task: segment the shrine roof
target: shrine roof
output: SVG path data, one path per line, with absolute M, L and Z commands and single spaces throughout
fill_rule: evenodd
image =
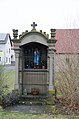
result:
M 25 32 L 21 32 L 23 33 L 19 35 L 19 37 L 20 39 L 27 35 L 32 34 L 33 33 L 34 35 L 34 33 L 37 34 L 41 35 L 47 39 L 48 39 L 49 35 L 48 37 L 48 33 L 47 35 L 46 32 L 42 32 L 42 30 L 38 31 L 36 29 L 32 29 L 31 31 L 26 30 Z
M 56 32 L 56 37 L 55 37 L 57 41 L 56 44 L 56 53 L 79 53 L 79 29 L 57 29 Z

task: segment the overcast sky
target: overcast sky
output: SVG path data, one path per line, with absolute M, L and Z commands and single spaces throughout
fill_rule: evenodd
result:
M 2 33 L 9 32 L 11 35 L 12 37 L 12 29 L 19 29 L 19 33 L 24 32 L 26 30 L 31 30 L 31 26 L 32 22 L 36 22 L 38 26 L 37 27 L 36 26 L 37 30 L 41 30 L 45 31 L 49 33 L 50 29 L 53 28 L 62 28 L 60 29 L 69 28 L 79 28 L 79 0 L 0 0 L 0 33 Z

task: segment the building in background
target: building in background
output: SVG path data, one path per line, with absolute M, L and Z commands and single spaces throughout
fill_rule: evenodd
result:
M 56 55 L 55 60 L 56 58 L 55 62 L 56 62 L 55 68 L 56 66 L 56 71 L 62 70 L 63 68 L 63 70 L 66 69 L 66 65 L 68 67 L 70 65 L 74 67 L 75 67 L 79 66 L 79 29 L 57 29 L 56 31 L 56 35 L 55 37 L 57 41 L 56 44 Z
M 11 46 L 11 65 L 15 65 L 15 56 L 14 49 L 14 45 L 12 41 L 11 40 L 12 45 Z
M 9 33 L 0 33 L 0 64 L 5 65 L 11 65 L 11 62 L 14 61 L 15 57 L 14 59 L 14 51 L 11 50 L 12 46 L 11 37 Z

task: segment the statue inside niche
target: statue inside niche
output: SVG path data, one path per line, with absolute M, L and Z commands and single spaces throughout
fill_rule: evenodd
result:
M 34 52 L 34 66 L 38 66 L 40 63 L 40 51 L 36 48 Z

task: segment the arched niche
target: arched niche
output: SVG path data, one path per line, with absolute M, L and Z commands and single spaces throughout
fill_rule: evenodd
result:
M 47 49 L 48 47 L 47 46 L 40 43 L 35 42 L 32 42 L 25 44 L 19 47 L 22 49 L 22 54 L 23 64 L 23 68 L 28 69 L 47 69 Z

